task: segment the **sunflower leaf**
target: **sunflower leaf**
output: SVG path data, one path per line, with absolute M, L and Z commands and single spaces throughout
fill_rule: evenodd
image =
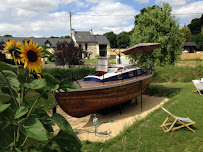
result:
M 59 88 L 59 84 L 58 86 L 59 82 L 56 78 L 55 80 L 55 77 L 52 75 L 47 73 L 43 73 L 42 75 L 45 79 L 47 86 L 51 91 L 54 91 L 58 89 Z
M 37 79 L 35 80 L 34 80 L 29 83 L 25 83 L 24 86 L 29 89 L 37 90 L 43 88 L 46 84 L 45 80 L 43 79 Z
M 0 70 L 10 70 L 14 71 L 16 68 L 16 66 L 2 62 L 1 60 L 0 62 Z
M 28 108 L 27 108 L 23 106 L 22 106 L 20 107 L 19 107 L 15 113 L 14 118 L 15 119 L 22 117 L 24 115 L 28 112 Z
M 26 121 L 24 126 L 22 128 L 21 126 L 21 131 L 27 136 L 31 138 L 35 139 L 39 141 L 43 141 L 48 140 L 47 137 L 46 132 L 41 122 L 36 118 L 28 118 Z
M 3 72 L 5 77 L 6 77 L 8 81 L 11 86 L 12 87 L 13 87 L 18 90 L 19 90 L 20 82 L 18 81 L 16 73 L 12 71 L 8 70 L 4 70 L 1 72 Z
M 7 109 L 11 104 L 2 104 L 0 101 L 0 113 Z
M 60 129 L 59 133 L 53 138 L 53 142 L 54 141 L 57 143 L 60 148 L 61 152 L 71 151 L 78 152 L 80 151 L 81 147 L 81 142 L 78 138 L 74 132 L 72 128 L 68 122 L 64 117 L 59 114 L 55 113 L 51 118 L 52 120 Z

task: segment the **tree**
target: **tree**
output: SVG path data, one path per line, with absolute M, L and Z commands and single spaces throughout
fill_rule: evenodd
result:
M 140 42 L 145 43 L 161 43 L 161 49 L 159 49 L 143 54 L 138 55 L 134 55 L 133 58 L 142 62 L 148 61 L 153 63 L 157 65 L 174 64 L 174 62 L 178 59 L 180 54 L 181 54 L 183 48 L 184 38 L 180 29 L 179 30 L 179 25 L 177 21 L 171 14 L 172 9 L 171 8 L 168 3 L 163 3 L 163 4 L 162 8 L 156 7 L 147 7 L 143 13 L 136 17 L 136 21 L 135 24 L 131 38 L 131 45 L 135 45 L 135 44 Z
M 192 20 L 190 24 L 188 26 L 190 29 L 192 33 L 192 35 L 196 35 L 200 33 L 201 31 L 201 29 L 203 25 L 203 13 L 202 16 L 200 18 L 196 18 Z
M 131 44 L 129 44 L 130 42 L 130 32 L 122 32 L 116 36 L 117 46 L 119 48 L 125 48 Z
M 190 38 L 192 34 L 191 33 L 190 29 L 185 25 L 184 25 L 181 30 L 185 39 L 185 42 L 187 42 Z
M 5 37 L 14 37 L 11 35 L 6 34 L 6 35 L 3 36 Z
M 6 56 L 5 55 L 1 53 L 1 51 L 0 52 L 0 61 L 4 61 L 3 62 L 6 60 Z M 5 44 L 4 41 L 1 40 L 0 43 L 0 50 L 2 50 L 3 50 L 4 46 L 3 45 Z
M 116 48 L 117 46 L 116 38 L 116 34 L 112 31 L 113 32 L 108 32 L 104 34 L 106 36 L 110 43 L 110 47 L 112 48 Z
M 196 49 L 201 51 L 202 49 L 203 51 L 203 34 L 202 33 L 198 33 L 200 34 L 194 35 L 189 39 L 189 42 L 195 42 L 197 44 L 197 48 Z
M 55 60 L 56 62 L 60 62 L 60 66 L 61 64 L 63 65 L 68 64 L 69 66 L 74 65 L 79 65 L 80 63 L 81 57 L 82 59 L 82 54 L 83 50 L 80 48 L 75 46 L 74 42 L 72 41 L 68 43 L 67 41 L 62 41 L 64 42 L 58 42 L 57 45 L 55 53 L 56 57 Z

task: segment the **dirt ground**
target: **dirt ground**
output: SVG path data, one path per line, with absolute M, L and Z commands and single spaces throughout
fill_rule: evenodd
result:
M 57 112 L 65 117 L 71 125 L 73 129 L 77 134 L 78 138 L 83 141 L 85 140 L 94 141 L 104 141 L 116 136 L 124 129 L 135 122 L 136 121 L 145 117 L 150 113 L 156 109 L 161 107 L 164 103 L 168 101 L 168 99 L 163 97 L 158 97 L 143 95 L 142 102 L 142 112 L 141 109 L 141 101 L 139 96 L 137 99 L 137 105 L 135 101 L 133 101 L 129 104 L 121 108 L 121 115 L 119 108 L 116 111 L 115 109 L 111 112 L 107 114 L 101 114 L 97 113 L 96 116 L 98 119 L 98 132 L 95 136 L 95 128 L 93 122 L 94 115 L 92 114 L 85 117 L 80 118 L 76 118 L 72 117 L 67 114 L 59 107 L 57 108 Z M 54 128 L 56 132 L 60 129 L 56 126 Z M 108 132 L 108 134 L 107 135 L 104 133 Z

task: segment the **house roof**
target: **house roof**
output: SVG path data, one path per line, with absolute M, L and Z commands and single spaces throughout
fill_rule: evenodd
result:
M 95 38 L 97 42 L 97 43 L 102 44 L 110 44 L 110 43 L 106 36 L 100 35 L 96 35 Z
M 41 38 L 25 37 L 0 37 L 0 41 L 3 40 L 5 42 L 9 40 L 10 40 L 14 39 L 17 43 L 17 41 L 23 42 L 24 40 L 28 40 L 33 39 L 31 40 L 35 43 L 38 43 L 38 45 L 43 46 L 45 46 L 45 42 L 50 42 L 51 46 L 52 47 L 56 47 L 57 42 L 61 42 L 65 41 L 69 42 L 71 41 L 70 37 L 69 39 L 65 38 Z
M 107 38 L 106 36 L 100 35 L 93 35 L 88 31 L 75 31 L 75 38 L 77 43 L 84 42 L 82 43 L 95 42 L 101 44 L 110 44 L 110 43 Z
M 90 32 L 82 31 L 75 31 L 75 36 L 76 42 L 96 42 L 96 40 L 94 36 L 95 35 L 91 35 Z
M 194 42 L 186 42 L 185 41 L 184 46 L 192 46 L 196 47 L 198 45 Z

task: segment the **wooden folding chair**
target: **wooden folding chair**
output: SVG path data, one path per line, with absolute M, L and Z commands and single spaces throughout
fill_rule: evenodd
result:
M 164 108 L 162 106 L 162 108 L 168 115 L 168 116 L 160 127 L 162 127 L 165 133 L 166 132 L 173 131 L 181 128 L 186 127 L 195 133 L 196 133 L 193 129 L 188 126 L 192 125 L 196 123 L 189 118 L 184 118 L 176 116 L 171 113 Z M 175 120 L 173 122 L 167 123 L 167 122 L 169 118 L 169 117 L 173 117 Z M 182 124 L 182 125 L 177 127 L 173 126 L 178 122 Z M 169 129 L 167 126 L 169 126 L 170 125 Z M 184 123 L 185 122 L 187 123 Z
M 202 96 L 201 91 L 203 91 L 203 86 L 201 81 L 199 80 L 192 80 L 193 84 L 194 82 L 195 87 L 194 87 L 192 92 L 199 92 L 200 96 L 201 94 Z M 196 91 L 195 89 L 196 87 Z

